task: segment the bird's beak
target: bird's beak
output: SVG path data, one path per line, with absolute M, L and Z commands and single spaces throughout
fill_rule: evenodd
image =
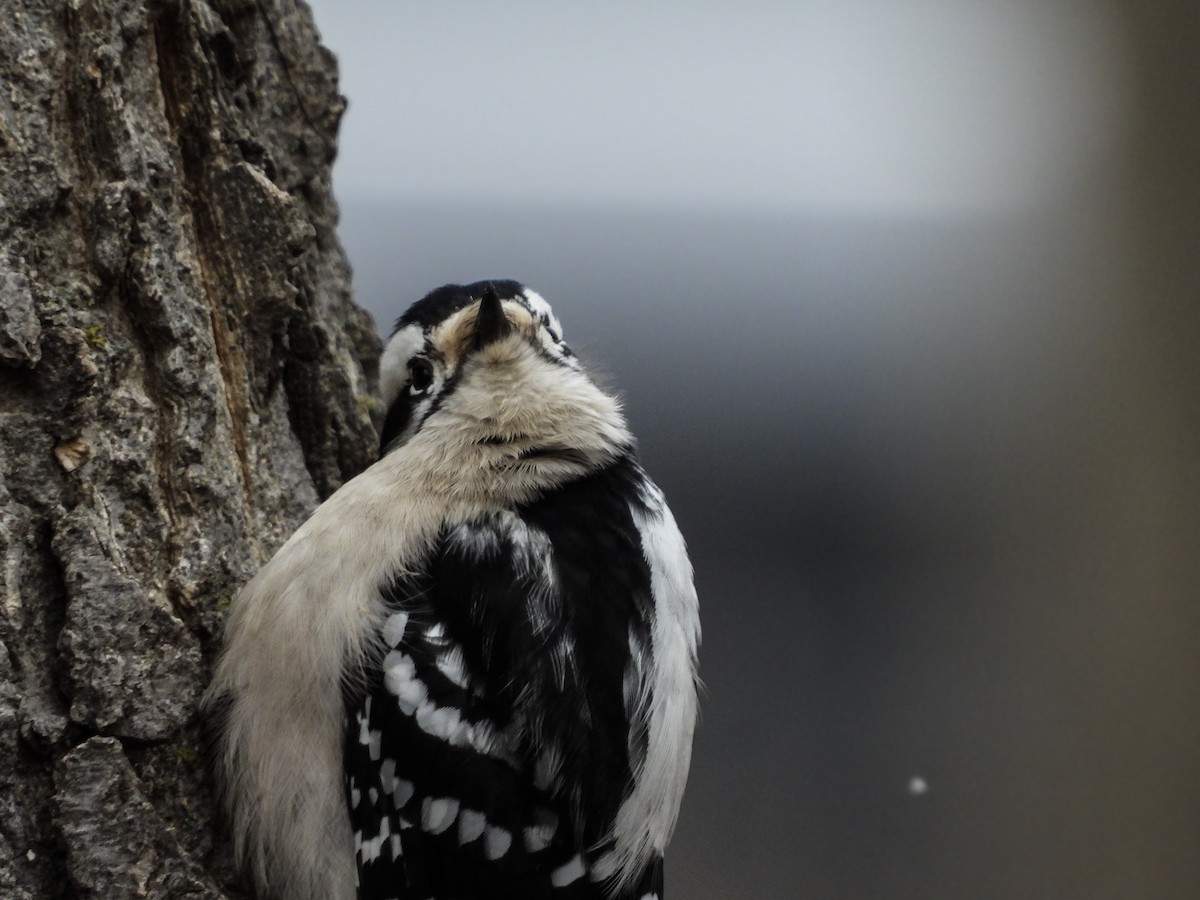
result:
M 476 349 L 481 349 L 508 335 L 512 330 L 512 325 L 504 314 L 501 302 L 493 286 L 489 285 L 484 291 L 477 316 L 474 335 L 474 345 Z

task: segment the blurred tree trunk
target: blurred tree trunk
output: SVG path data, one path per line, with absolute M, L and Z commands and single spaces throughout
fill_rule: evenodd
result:
M 335 236 L 329 173 L 343 101 L 337 94 L 335 60 L 319 44 L 309 10 L 290 0 L 25 0 L 0 9 L 0 895 L 6 898 L 240 896 L 203 764 L 196 704 L 206 684 L 225 606 L 246 578 L 320 501 L 372 459 L 374 432 L 368 413 L 378 345 L 371 322 L 350 300 L 348 268 Z

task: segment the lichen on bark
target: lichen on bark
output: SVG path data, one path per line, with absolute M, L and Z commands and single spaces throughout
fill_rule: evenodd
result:
M 28 0 L 0 20 L 0 298 L 0 894 L 6 897 L 241 896 L 205 774 L 197 710 L 228 600 L 316 504 L 371 461 L 375 434 L 362 399 L 372 394 L 378 345 L 372 322 L 351 300 L 348 267 L 338 243 L 330 176 L 343 100 L 337 93 L 335 60 L 321 46 L 307 7 L 284 0 L 160 0 Z

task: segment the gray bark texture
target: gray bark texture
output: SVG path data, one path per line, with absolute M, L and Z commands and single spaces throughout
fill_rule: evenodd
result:
M 236 591 L 321 500 L 372 461 L 375 436 L 370 413 L 378 345 L 372 323 L 350 298 L 348 267 L 336 239 L 330 171 L 341 112 L 334 58 L 320 46 L 308 8 L 292 0 L 3 0 L 0 4 L 0 897 L 240 897 L 246 894 L 233 869 L 206 769 L 198 702 L 208 680 L 225 608 Z

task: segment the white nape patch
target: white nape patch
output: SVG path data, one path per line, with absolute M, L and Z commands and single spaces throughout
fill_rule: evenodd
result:
M 370 805 L 373 807 L 378 805 L 379 794 L 377 789 L 374 786 L 368 789 L 368 794 L 370 801 Z
M 408 614 L 401 611 L 390 615 L 385 622 L 382 629 L 382 637 L 387 647 L 394 649 L 402 642 L 408 624 Z
M 485 815 L 480 811 L 469 809 L 463 809 L 459 814 L 458 840 L 460 845 L 465 845 L 479 838 L 483 834 L 487 824 Z
M 394 789 L 396 762 L 393 758 L 385 758 L 382 762 L 380 768 L 380 782 L 382 790 L 387 794 L 391 794 Z
M 353 780 L 351 780 L 351 801 L 352 807 L 356 808 L 359 806 L 361 799 L 361 793 L 360 789 L 354 786 Z
M 385 408 L 390 407 L 408 381 L 409 377 L 407 362 L 423 348 L 425 339 L 421 327 L 415 324 L 410 324 L 396 333 L 389 340 L 380 361 L 380 394 Z
M 415 786 L 413 782 L 400 778 L 394 780 L 393 795 L 393 803 L 397 809 L 403 808 L 411 799 L 415 792 Z
M 526 306 L 544 328 L 539 330 L 539 336 L 543 349 L 562 364 L 578 371 L 582 368 L 579 360 L 568 352 L 565 343 L 565 337 L 561 323 L 552 310 L 549 303 L 540 295 L 529 289 L 525 289 L 523 293 Z
M 381 742 L 382 732 L 379 730 L 369 730 L 368 750 L 369 756 L 372 761 L 378 761 L 381 753 Z
M 501 827 L 488 825 L 485 829 L 485 857 L 490 860 L 498 860 L 508 852 L 512 842 L 512 836 L 511 832 Z
M 564 887 L 583 877 L 587 872 L 581 855 L 577 854 L 564 865 L 552 871 L 551 876 L 551 882 L 554 887 Z
M 403 856 L 401 836 L 397 833 L 391 835 L 390 840 L 391 851 L 393 860 L 400 860 Z
M 527 308 L 536 316 L 546 321 L 560 341 L 563 337 L 562 328 L 549 303 L 541 295 L 529 288 L 524 288 L 523 295 Z
M 458 813 L 460 802 L 453 798 L 425 798 L 422 807 L 422 829 L 431 834 L 440 834 L 449 828 L 453 823 Z

